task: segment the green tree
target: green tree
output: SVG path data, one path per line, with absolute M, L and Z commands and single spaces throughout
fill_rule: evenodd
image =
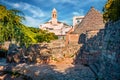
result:
M 57 38 L 57 36 L 54 36 L 56 35 L 45 30 L 41 30 L 38 28 L 36 28 L 28 27 L 23 24 L 22 23 L 23 19 L 24 21 L 24 16 L 22 12 L 18 10 L 13 9 L 9 9 L 9 11 L 5 6 L 1 5 L 0 6 L 0 43 L 3 42 L 7 41 L 11 41 L 12 44 L 13 42 L 20 45 L 21 46 L 26 45 L 27 47 L 30 43 L 31 44 L 39 42 L 50 42 L 50 40 L 58 39 Z
M 1 5 L 0 6 L 0 43 L 6 41 L 11 41 L 11 44 L 14 40 L 14 42 L 22 46 L 24 43 L 24 45 L 28 45 L 29 44 L 33 42 L 31 41 L 35 42 L 35 41 L 32 37 L 32 35 L 31 37 L 29 32 L 31 31 L 22 24 L 22 20 L 26 19 L 22 16 L 24 16 L 22 12 L 18 10 L 12 9 L 8 10 L 5 6 Z M 25 30 L 26 29 L 28 30 Z
M 120 0 L 108 0 L 103 9 L 104 14 L 103 15 L 104 21 L 107 22 L 111 21 L 115 21 L 119 19 L 120 19 L 120 8 L 119 10 L 120 6 Z
M 31 31 L 35 33 L 39 33 L 40 29 L 39 28 L 29 27 L 28 27 Z
M 49 32 L 46 30 L 41 30 L 40 28 L 38 35 L 35 36 L 35 38 L 37 41 L 38 42 L 50 42 L 52 40 L 58 39 L 58 37 L 53 33 Z
M 18 36 L 20 35 L 16 35 L 17 31 L 19 30 L 19 26 L 21 26 L 21 23 L 24 18 L 24 16 L 23 18 L 20 14 L 22 13 L 18 10 L 16 10 L 10 9 L 12 10 L 7 10 L 7 8 L 5 6 L 1 5 L 0 6 L 0 17 L 1 15 L 0 20 L 1 32 L 2 36 L 5 36 L 1 38 L 3 38 L 3 41 L 10 40 L 10 41 L 14 41 L 17 36 Z

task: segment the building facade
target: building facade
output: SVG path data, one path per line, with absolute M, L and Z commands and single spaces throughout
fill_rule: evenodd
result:
M 61 22 L 57 20 L 57 10 L 54 8 L 52 11 L 51 19 L 47 22 L 41 25 L 40 24 L 40 29 L 47 30 L 50 32 L 56 33 L 54 34 L 57 35 L 59 38 L 67 36 L 66 35 L 66 34 L 72 27 L 65 23 Z
M 84 17 L 85 16 L 74 16 L 73 19 L 73 28 L 76 24 L 77 25 L 81 22 Z
M 94 37 L 96 35 L 98 35 L 96 34 L 100 31 L 98 30 L 104 29 L 105 23 L 104 25 L 103 18 L 102 14 L 93 7 L 91 7 L 91 8 L 88 12 L 84 17 L 80 23 L 73 28 L 73 30 L 72 30 L 68 33 L 66 37 L 67 37 L 66 41 L 66 45 L 72 43 L 81 43 L 79 42 L 83 37 L 84 39 L 84 37 L 86 34 L 87 32 L 88 38 Z

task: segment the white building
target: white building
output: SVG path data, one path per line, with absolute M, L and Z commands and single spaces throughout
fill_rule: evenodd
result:
M 41 25 L 40 24 L 40 29 L 47 30 L 50 32 L 52 32 L 56 34 L 54 35 L 61 36 L 65 36 L 66 34 L 72 27 L 66 24 L 67 23 L 59 22 L 57 19 L 57 10 L 54 8 L 52 11 L 52 17 L 51 15 L 52 19 L 45 23 Z
M 84 17 L 85 16 L 74 16 L 73 19 L 73 28 L 76 24 L 77 25 L 81 22 Z

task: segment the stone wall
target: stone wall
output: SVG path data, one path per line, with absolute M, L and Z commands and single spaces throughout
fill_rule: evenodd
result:
M 100 58 L 101 64 L 100 74 L 99 74 L 101 78 L 101 76 L 106 80 L 119 80 L 120 78 L 120 20 L 115 22 L 108 22 L 110 23 L 106 24 L 104 34 L 104 36 L 102 48 L 102 53 Z
M 97 35 L 97 33 L 101 30 L 98 29 L 96 30 L 90 30 L 86 31 L 86 35 L 87 39 L 89 39 Z
M 83 37 L 81 33 L 81 38 L 80 36 L 79 42 L 83 44 L 81 48 L 80 47 L 80 51 L 76 56 L 76 58 L 75 63 L 88 64 L 93 64 L 91 63 L 97 62 L 101 52 L 102 48 L 102 42 L 104 33 L 104 29 L 103 29 L 99 30 L 99 31 L 100 32 L 96 31 L 95 30 L 96 36 L 95 33 L 93 37 L 93 32 L 95 31 L 91 31 L 86 34 L 83 34 L 86 36 L 84 38 L 86 39 L 82 40 L 81 40 Z
M 14 63 L 19 63 L 23 62 L 30 63 L 49 63 L 51 61 L 61 61 L 66 58 L 74 58 L 77 52 L 78 52 L 81 45 L 75 44 L 73 44 L 65 46 L 65 41 L 63 40 L 53 40 L 55 41 L 51 41 L 51 43 L 47 43 L 35 44 L 30 45 L 28 48 L 23 47 L 21 48 L 16 45 L 11 45 L 9 48 L 7 56 L 7 62 Z
M 48 45 L 48 49 L 50 49 L 52 55 L 51 58 L 57 61 L 59 61 L 65 58 L 71 58 L 75 57 L 76 53 L 78 52 L 81 46 L 80 44 L 72 44 L 72 43 L 66 46 L 65 43 L 65 41 L 63 40 L 58 40 L 54 41 L 50 42 L 52 43 L 48 43 L 47 47 Z
M 80 52 L 76 55 L 75 62 L 76 64 L 80 63 L 81 64 L 87 65 L 93 72 L 95 75 L 97 79 L 104 80 L 119 80 L 120 78 L 120 20 L 115 22 L 110 22 L 106 24 L 105 29 L 100 30 L 94 37 L 88 38 L 86 40 L 84 44 L 83 42 L 83 46 L 80 48 Z
M 68 37 L 68 39 L 66 39 L 66 45 L 69 44 L 78 43 L 79 37 L 79 35 L 77 34 L 71 34 L 67 35 Z
M 77 54 L 81 45 L 74 45 L 70 44 L 72 45 L 65 46 L 67 47 L 55 48 L 51 50 L 53 55 L 52 56 L 57 59 L 58 59 L 61 58 L 59 59 L 64 58 L 62 59 L 67 58 L 74 58 L 76 54 L 76 52 Z
M 65 41 L 63 40 L 54 40 L 49 43 L 44 43 L 48 45 L 48 47 L 52 48 L 59 47 L 65 47 Z

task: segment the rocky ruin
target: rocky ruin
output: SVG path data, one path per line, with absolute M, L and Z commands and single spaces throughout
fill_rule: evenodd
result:
M 99 30 L 95 36 L 90 36 L 88 35 L 93 33 L 92 31 L 88 31 L 87 33 L 82 35 L 82 38 L 84 35 L 84 39 L 79 42 L 82 44 L 70 44 L 66 46 L 64 41 L 54 41 L 50 43 L 34 44 L 25 49 L 25 47 L 21 48 L 15 45 L 11 45 L 8 50 L 7 55 L 8 62 L 14 63 L 18 65 L 14 66 L 13 65 L 11 69 L 14 71 L 18 71 L 22 74 L 24 74 L 28 76 L 33 76 L 31 77 L 35 79 L 34 80 L 40 79 L 51 80 L 65 80 L 63 79 L 69 80 L 73 79 L 78 80 L 80 79 L 85 80 L 119 80 L 120 78 L 120 70 L 119 72 L 120 66 L 120 26 L 120 20 L 119 20 L 115 22 L 110 22 L 105 25 L 105 29 L 103 29 Z M 55 62 L 52 64 L 50 63 Z M 61 64 L 59 63 L 62 62 Z M 40 72 L 41 70 L 41 74 Z

